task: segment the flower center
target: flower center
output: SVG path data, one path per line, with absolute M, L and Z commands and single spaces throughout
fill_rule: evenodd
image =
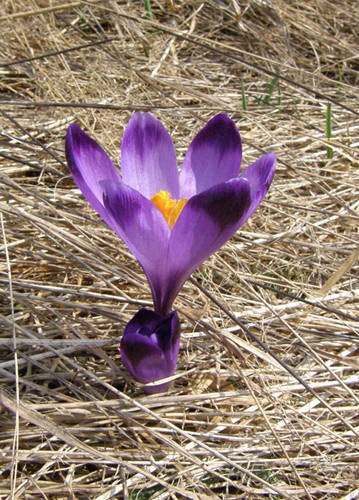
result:
M 160 211 L 164 217 L 170 228 L 172 229 L 185 204 L 187 203 L 187 198 L 178 200 L 172 199 L 170 197 L 170 193 L 166 191 L 161 190 L 153 196 L 151 200 L 154 204 Z

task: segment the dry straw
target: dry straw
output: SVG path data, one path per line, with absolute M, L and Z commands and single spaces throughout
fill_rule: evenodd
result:
M 152 20 L 142 2 L 108 1 L 49 2 L 45 0 L 5 0 L 0 7 L 0 124 L 1 287 L 0 292 L 0 498 L 97 499 L 247 499 L 272 498 L 353 499 L 359 497 L 358 444 L 359 433 L 358 288 L 359 193 L 358 2 L 316 1 L 151 1 Z M 217 112 L 226 112 L 234 119 L 243 137 L 245 165 L 255 160 L 261 152 L 276 150 L 278 167 L 268 198 L 241 231 L 187 281 L 175 304 L 182 319 L 182 341 L 177 369 L 169 393 L 146 397 L 121 366 L 118 347 L 124 325 L 141 306 L 152 304 L 145 276 L 128 250 L 97 216 L 73 184 L 64 161 L 64 138 L 67 126 L 74 121 L 95 138 L 118 164 L 123 129 L 134 110 L 151 110 L 171 132 L 180 159 L 194 134 Z

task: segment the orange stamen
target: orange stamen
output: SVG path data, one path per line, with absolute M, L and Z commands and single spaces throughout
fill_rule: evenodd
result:
M 171 230 L 175 223 L 183 208 L 187 201 L 187 199 L 175 200 L 170 198 L 170 193 L 161 190 L 153 196 L 151 200 L 154 204 L 160 211 L 164 217 Z

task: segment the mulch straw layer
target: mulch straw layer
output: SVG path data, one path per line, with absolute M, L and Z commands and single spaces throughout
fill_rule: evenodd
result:
M 355 0 L 287 0 L 94 1 L 4 0 L 0 7 L 0 247 L 0 499 L 243 499 L 277 498 L 350 500 L 359 497 L 359 264 L 359 89 L 359 3 Z M 68 124 L 76 122 L 103 147 L 118 166 L 123 130 L 134 110 L 149 110 L 164 123 L 174 140 L 179 164 L 194 134 L 216 113 L 225 112 L 236 122 L 243 140 L 243 164 L 247 166 L 268 150 L 277 152 L 277 171 L 266 200 L 238 233 L 187 280 L 175 303 L 182 325 L 179 361 L 168 393 L 146 396 L 120 362 L 119 343 L 125 325 L 141 306 L 152 306 L 150 290 L 140 266 L 117 236 L 103 223 L 77 189 L 66 167 L 63 142 Z

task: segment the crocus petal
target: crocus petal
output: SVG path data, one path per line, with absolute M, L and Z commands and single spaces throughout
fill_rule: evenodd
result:
M 104 196 L 104 203 L 109 219 L 108 224 L 125 243 L 141 265 L 149 281 L 156 309 L 156 299 L 165 279 L 163 272 L 166 263 L 170 228 L 157 207 L 140 193 L 120 181 L 116 183 L 110 182 L 103 182 Z
M 234 179 L 215 186 L 191 198 L 184 207 L 171 233 L 169 245 L 169 254 L 167 280 L 162 290 L 160 310 L 163 315 L 170 309 L 174 299 L 184 282 L 195 269 L 214 252 L 222 246 L 247 219 L 247 212 L 250 205 L 250 189 L 249 182 L 245 179 Z
M 234 122 L 225 114 L 218 114 L 210 120 L 204 128 L 195 136 L 186 153 L 180 174 L 180 198 L 188 198 L 209 188 L 215 185 L 229 180 L 238 176 L 240 167 L 242 154 L 241 139 Z
M 154 311 L 150 309 L 145 308 L 141 308 L 133 317 L 127 324 L 125 330 L 123 338 L 129 337 L 133 335 L 144 327 L 148 328 L 152 333 L 157 327 L 163 319 L 163 316 Z
M 144 384 L 155 381 L 171 376 L 174 372 L 179 350 L 179 322 L 177 314 L 175 311 L 166 316 L 162 316 L 153 311 L 146 309 L 140 309 L 127 325 L 122 339 L 120 348 L 121 358 L 125 366 L 133 377 L 138 381 Z M 145 388 L 145 392 L 150 393 L 162 392 L 167 390 L 169 383 L 165 383 Z
M 159 190 L 168 191 L 172 198 L 178 198 L 178 175 L 175 149 L 171 138 L 160 121 L 155 118 L 151 113 L 135 113 L 131 118 L 126 128 L 123 138 L 121 149 L 121 172 L 123 182 L 140 192 L 146 197 L 151 199 Z
M 140 382 L 145 383 L 151 382 L 161 377 L 156 375 L 163 361 L 163 354 L 159 347 L 152 342 L 150 338 L 137 332 L 135 332 L 122 343 L 121 348 L 121 354 L 123 363 L 134 378 Z M 135 369 L 139 366 L 138 370 Z
M 121 180 L 118 172 L 103 149 L 76 124 L 71 124 L 67 131 L 65 148 L 66 150 L 66 156 L 70 171 L 77 186 L 92 206 L 99 214 L 105 222 L 108 222 L 108 215 L 103 203 L 103 192 L 102 181 L 110 181 L 117 182 Z
M 275 172 L 276 157 L 274 152 L 271 152 L 264 155 L 258 160 L 244 169 L 239 178 L 246 178 L 250 184 L 251 198 L 251 204 L 248 210 L 248 214 L 247 218 L 249 218 L 258 207 L 266 194 L 269 188 Z

